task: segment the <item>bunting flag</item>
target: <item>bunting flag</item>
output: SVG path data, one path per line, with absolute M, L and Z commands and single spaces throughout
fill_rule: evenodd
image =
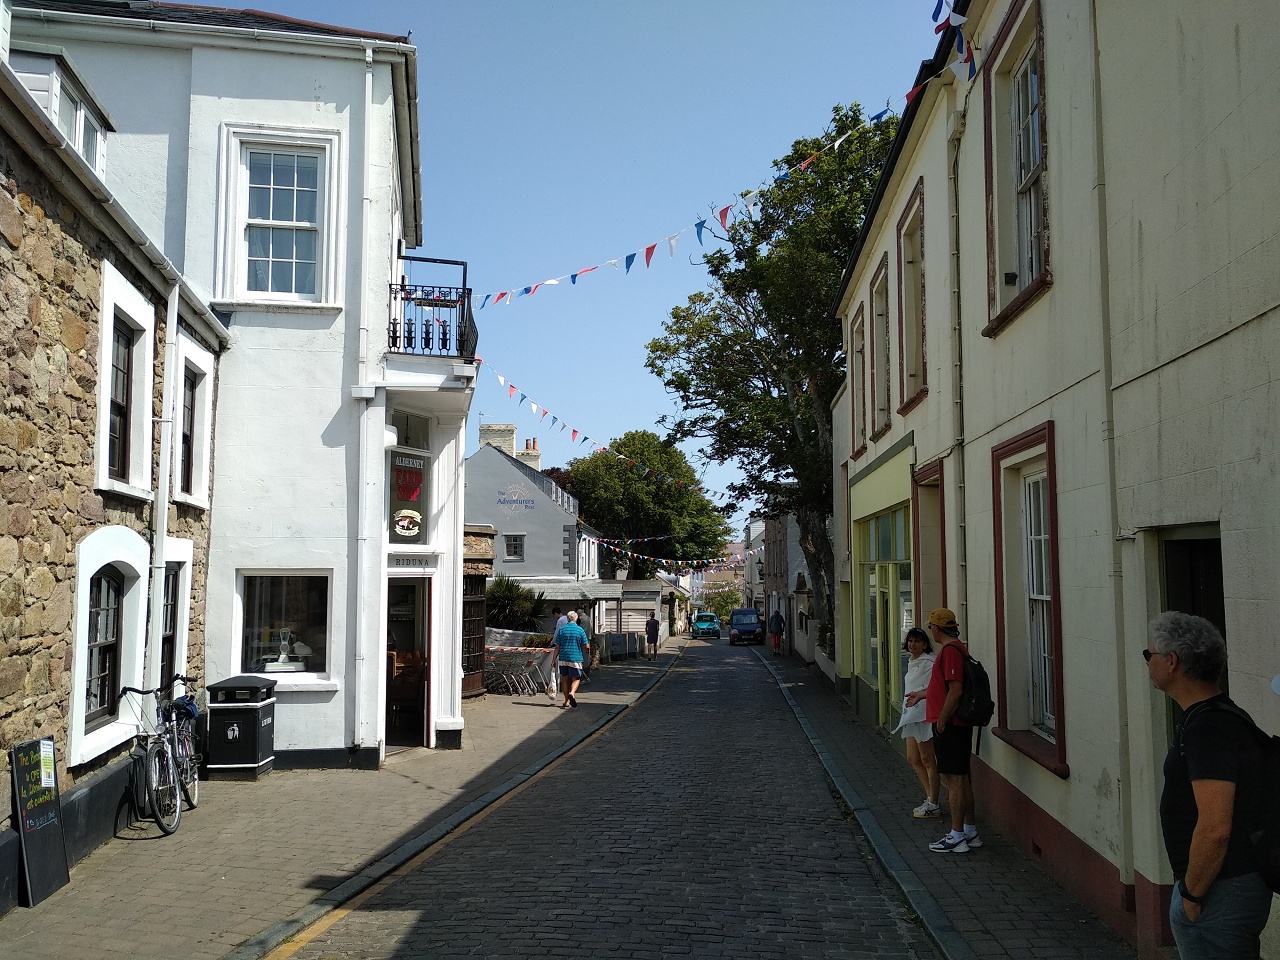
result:
M 508 396 L 513 398 L 516 391 L 516 386 L 513 384 L 511 384 L 508 389 Z
M 495 293 L 476 294 L 472 298 L 473 308 L 478 311 L 490 305 L 497 306 L 505 301 L 509 306 L 518 298 L 533 295 L 542 285 L 556 285 L 567 278 L 574 287 L 579 278 L 598 269 L 605 263 L 617 270 L 621 259 L 624 264 L 624 274 L 628 275 L 640 251 L 644 251 L 646 268 L 650 267 L 657 243 L 653 243 L 623 257 L 606 260 L 575 272 Z M 956 54 L 962 59 L 948 65 L 958 80 L 972 80 L 976 75 L 978 67 L 973 55 L 972 43 L 959 29 L 968 19 L 954 11 L 951 0 L 937 0 L 933 13 L 934 31 L 939 36 L 952 27 L 956 30 Z M 754 219 L 760 193 L 791 180 L 798 174 L 807 172 L 818 156 L 825 152 L 838 150 L 852 132 L 846 132 L 832 143 L 809 156 L 802 162 L 778 173 L 758 189 L 742 194 L 738 200 L 719 208 L 715 216 L 727 233 L 730 213 L 739 205 L 747 219 Z M 877 123 L 885 119 L 897 103 L 912 104 L 934 76 L 923 80 L 897 101 L 891 101 L 881 110 L 868 118 L 869 122 Z M 703 232 L 708 220 L 704 217 L 693 224 L 700 247 L 704 244 Z M 686 228 L 666 237 L 670 256 L 674 257 L 678 237 Z
M 745 551 L 742 555 L 735 555 L 710 558 L 667 558 L 643 554 L 617 545 L 619 543 L 629 543 L 633 541 L 606 540 L 584 536 L 583 540 L 596 543 L 613 553 L 633 559 L 649 561 L 669 569 L 673 567 L 705 569 L 714 566 L 729 569 L 745 564 L 748 559 L 762 553 L 765 547 L 762 546 Z

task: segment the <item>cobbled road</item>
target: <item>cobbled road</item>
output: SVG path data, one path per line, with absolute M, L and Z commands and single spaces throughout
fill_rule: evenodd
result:
M 938 956 L 893 884 L 883 876 L 853 822 L 843 817 L 811 748 L 767 670 L 750 650 L 694 640 L 661 684 L 619 719 L 501 806 L 292 955 L 307 960 L 364 958 L 515 957 L 934 958 Z

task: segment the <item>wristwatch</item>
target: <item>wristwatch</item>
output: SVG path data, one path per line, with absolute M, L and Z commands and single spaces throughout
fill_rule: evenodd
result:
M 1181 889 L 1181 898 L 1196 905 L 1203 905 L 1205 897 L 1192 895 L 1187 887 L 1184 879 L 1179 881 L 1179 885 Z

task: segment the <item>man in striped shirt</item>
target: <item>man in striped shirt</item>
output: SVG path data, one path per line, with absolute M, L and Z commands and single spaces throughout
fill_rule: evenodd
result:
M 576 623 L 578 616 L 575 610 L 567 613 L 567 623 L 556 631 L 552 643 L 553 656 L 558 664 L 562 690 L 565 697 L 562 709 L 577 706 L 575 695 L 584 675 L 584 665 L 589 655 L 590 644 L 586 632 Z

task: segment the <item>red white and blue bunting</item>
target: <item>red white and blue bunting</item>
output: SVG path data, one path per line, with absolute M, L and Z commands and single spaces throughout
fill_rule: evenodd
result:
M 747 192 L 729 204 L 711 206 L 715 213 L 630 253 L 601 261 L 593 265 L 538 282 L 516 285 L 504 290 L 472 295 L 472 309 L 477 311 L 493 306 L 510 305 L 520 298 L 532 296 L 543 287 L 560 285 L 566 280 L 575 287 L 579 279 L 606 266 L 628 275 L 641 257 L 646 269 L 651 269 L 656 250 L 664 243 L 670 259 L 674 257 L 678 241 L 683 234 L 693 231 L 700 247 L 704 246 L 704 233 L 709 232 L 708 222 L 715 220 L 727 231 L 730 217 L 753 217 L 761 195 L 777 184 L 807 172 L 812 162 L 824 153 L 836 151 L 847 137 L 847 132 L 802 162 L 764 182 L 754 190 Z M 959 81 L 968 82 L 975 78 L 978 69 L 972 42 L 961 29 L 968 19 L 954 12 L 950 0 L 937 0 L 932 19 L 936 25 L 934 32 L 940 35 L 949 28 L 955 28 L 957 58 L 948 66 Z M 897 100 L 887 102 L 882 110 L 869 117 L 870 122 L 878 122 L 902 105 L 908 105 L 934 80 L 943 75 L 943 71 L 921 82 Z

